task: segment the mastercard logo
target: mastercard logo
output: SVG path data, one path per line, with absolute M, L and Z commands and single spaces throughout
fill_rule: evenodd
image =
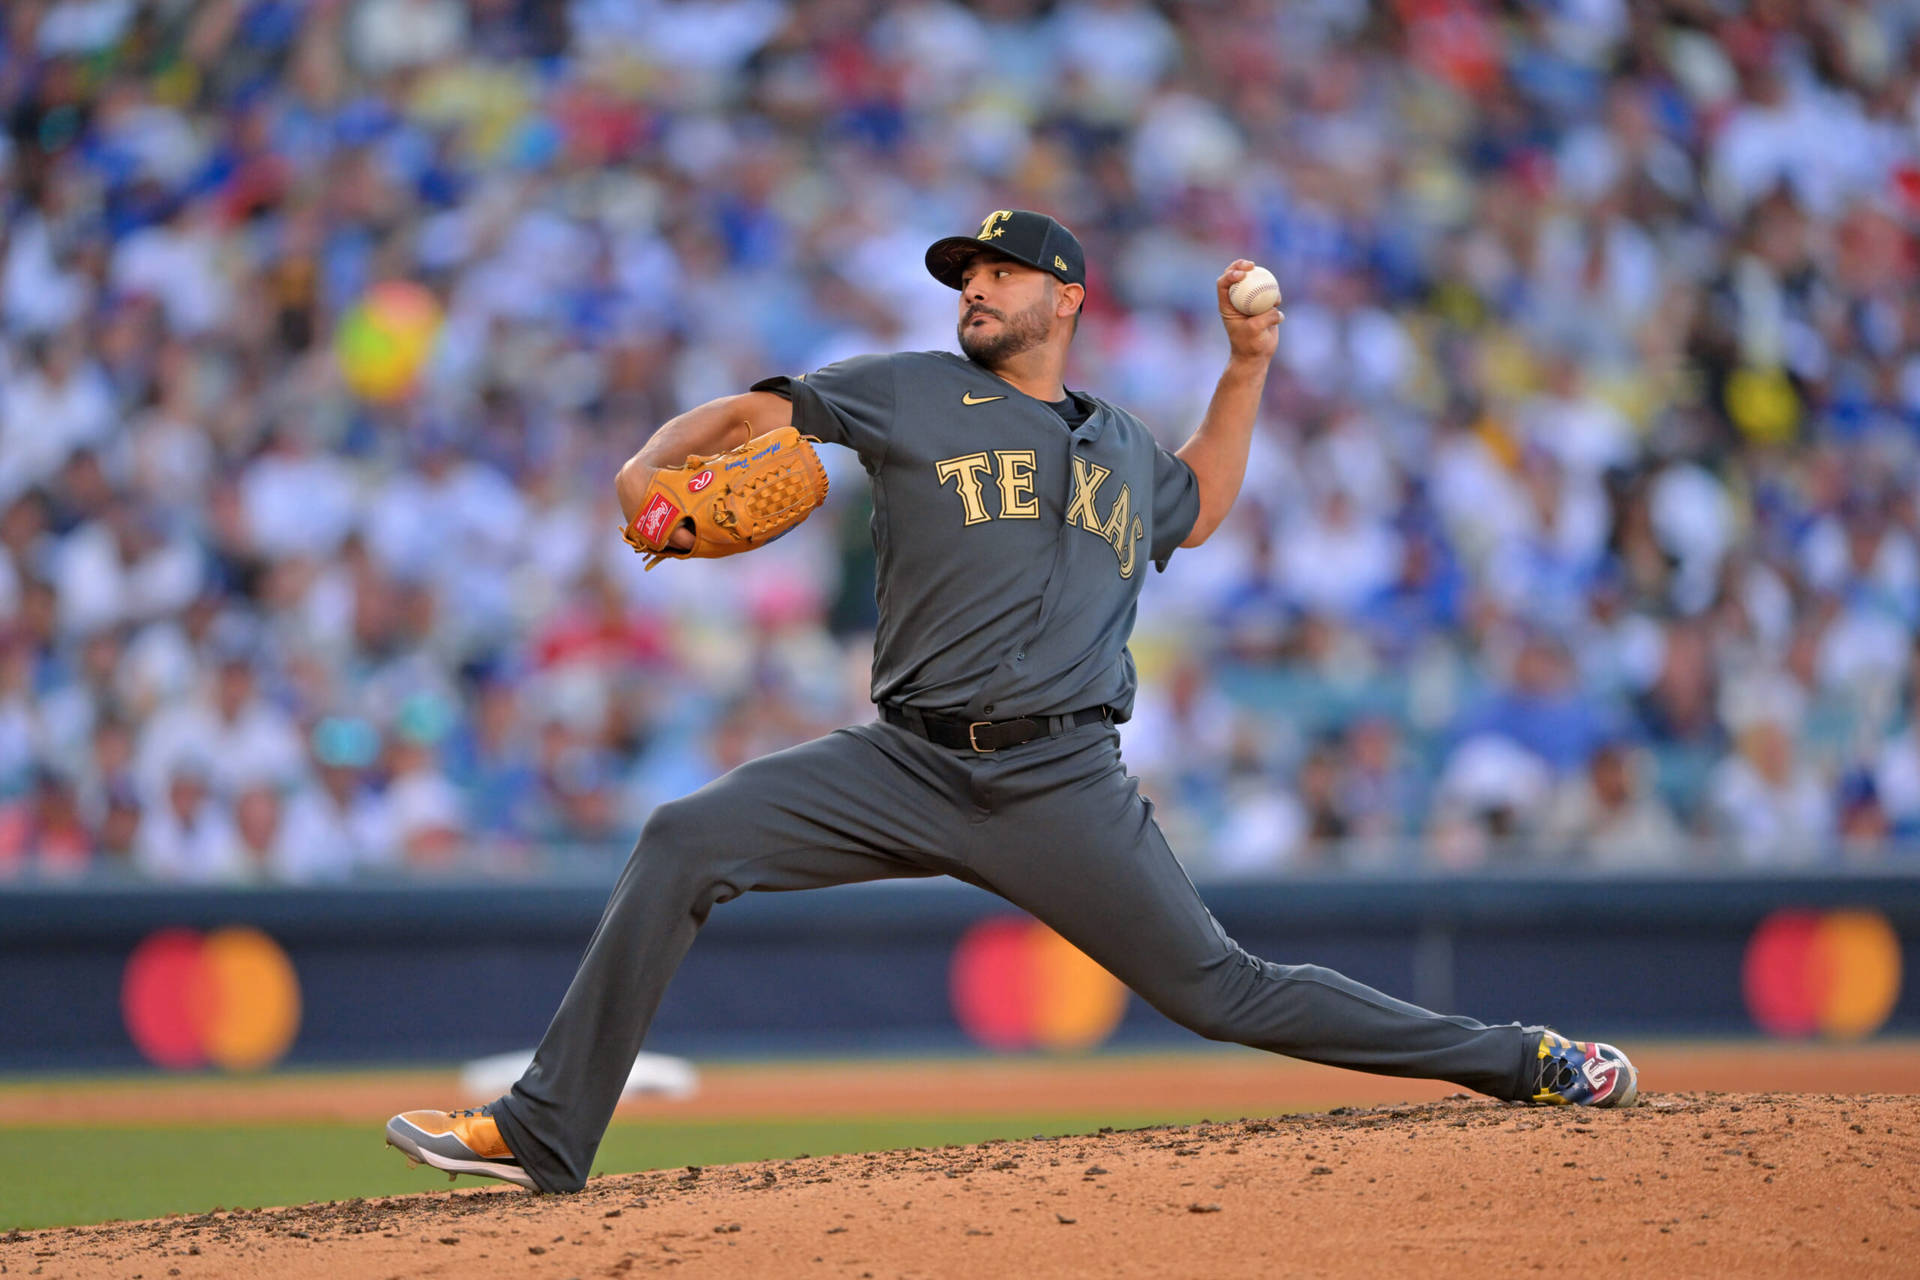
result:
M 1003 917 L 982 921 L 968 930 L 956 947 L 949 974 L 950 997 L 957 1021 L 974 1041 L 997 1050 L 1043 1049 L 1065 1051 L 1088 1049 L 1105 1041 L 1118 1025 L 1126 1009 L 1127 988 L 1087 956 L 1044 925 L 1030 919 Z
M 294 1043 L 302 1016 L 299 982 L 291 961 L 277 943 L 256 928 L 232 927 L 205 933 L 177 927 L 149 935 L 131 953 L 124 972 L 121 993 L 122 1012 L 129 1035 L 143 1056 L 156 1065 L 172 1069 L 190 1069 L 210 1065 L 234 1071 L 256 1070 L 278 1061 Z
M 1902 979 L 1901 940 L 1882 914 L 1869 910 L 1826 911 L 1779 911 L 1764 919 L 1751 937 L 1744 956 L 1742 980 L 1746 1005 L 1757 1026 L 1774 1035 L 1794 1037 L 1862 1038 L 1883 1027 L 1899 999 Z

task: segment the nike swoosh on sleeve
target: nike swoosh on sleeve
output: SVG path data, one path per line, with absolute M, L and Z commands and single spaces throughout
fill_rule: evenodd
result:
M 963 395 L 963 404 L 971 406 L 1005 399 L 1005 396 L 997 396 L 976 398 L 970 391 Z

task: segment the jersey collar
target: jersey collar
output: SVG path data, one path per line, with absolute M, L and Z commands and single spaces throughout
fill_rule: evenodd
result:
M 1091 410 L 1086 419 L 1070 432 L 1074 438 L 1090 441 L 1097 440 L 1104 432 L 1107 422 L 1108 415 L 1103 405 L 1097 399 L 1068 389 L 1068 395 Z

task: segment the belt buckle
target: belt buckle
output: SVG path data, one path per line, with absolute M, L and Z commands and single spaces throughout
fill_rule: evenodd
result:
M 982 720 L 969 723 L 968 736 L 969 745 L 976 753 L 989 754 L 996 752 L 997 748 L 993 747 L 982 748 L 978 745 L 977 736 L 978 729 L 982 727 L 992 727 L 994 722 Z

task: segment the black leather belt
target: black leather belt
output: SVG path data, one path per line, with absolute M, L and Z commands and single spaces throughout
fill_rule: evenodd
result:
M 1043 736 L 1053 736 L 1095 721 L 1111 721 L 1111 709 L 1103 706 L 1055 716 L 1027 717 L 996 721 L 978 720 L 928 713 L 912 707 L 885 703 L 880 709 L 884 720 L 918 735 L 939 746 L 988 753 L 1027 742 Z

